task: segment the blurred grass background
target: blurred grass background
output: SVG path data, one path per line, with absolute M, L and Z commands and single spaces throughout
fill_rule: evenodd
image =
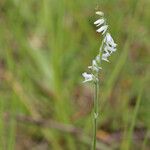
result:
M 149 30 L 150 24 L 150 0 L 99 0 L 95 1 L 87 0 L 24 0 L 0 0 L 0 150 L 78 150 L 86 150 L 91 148 L 92 122 L 91 111 L 92 113 L 92 96 L 93 94 L 92 85 L 82 84 L 82 78 L 81 73 L 87 70 L 87 67 L 95 56 L 99 48 L 102 37 L 95 32 L 95 27 L 93 23 L 96 19 L 95 10 L 99 10 L 104 11 L 109 25 L 110 25 L 110 31 L 118 45 L 118 50 L 111 58 L 111 63 L 103 63 L 103 70 L 101 74 L 100 93 L 100 113 L 97 136 L 98 142 L 97 146 L 99 150 L 148 150 L 150 146 L 150 113 L 149 74 L 149 62 L 150 34 Z

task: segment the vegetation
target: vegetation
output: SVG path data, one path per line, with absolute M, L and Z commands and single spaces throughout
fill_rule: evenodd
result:
M 81 0 L 45 0 L 41 1 L 33 0 L 1 0 L 0 3 L 0 150 L 38 150 L 78 150 L 86 150 L 91 148 L 92 128 L 92 119 L 91 114 L 93 106 L 93 91 L 91 87 L 82 83 L 83 79 L 81 75 L 85 68 L 90 65 L 91 61 L 96 55 L 99 48 L 101 37 L 95 31 L 95 27 L 93 23 L 96 19 L 94 9 L 104 11 L 114 39 L 118 45 L 116 53 L 109 59 L 114 63 L 103 63 L 104 68 L 101 76 L 99 113 L 97 137 L 97 149 L 102 150 L 148 150 L 150 146 L 150 108 L 149 89 L 148 84 L 150 80 L 149 63 L 149 28 L 150 24 L 149 19 L 150 15 L 149 0 L 105 0 L 101 1 Z

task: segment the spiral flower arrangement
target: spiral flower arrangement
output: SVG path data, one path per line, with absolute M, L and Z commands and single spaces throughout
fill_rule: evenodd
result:
M 102 42 L 99 49 L 98 55 L 92 61 L 92 65 L 87 67 L 89 68 L 91 73 L 87 73 L 87 72 L 82 73 L 82 75 L 84 78 L 84 83 L 87 82 L 93 82 L 95 86 L 94 101 L 94 118 L 93 116 L 94 122 L 93 144 L 92 149 L 95 150 L 96 150 L 96 134 L 97 126 L 98 108 L 99 86 L 99 76 L 98 78 L 101 68 L 102 70 L 102 60 L 108 62 L 109 62 L 109 59 L 108 59 L 111 55 L 112 53 L 116 51 L 116 47 L 117 45 L 114 41 L 108 29 L 110 27 L 107 24 L 106 20 L 104 16 L 104 13 L 100 11 L 97 11 L 96 14 L 97 15 L 99 16 L 99 19 L 94 22 L 94 26 L 95 24 L 97 28 L 98 26 L 97 32 L 102 34 L 103 38 Z

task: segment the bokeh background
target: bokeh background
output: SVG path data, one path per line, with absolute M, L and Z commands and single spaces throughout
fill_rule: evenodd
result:
M 97 18 L 95 11 L 100 10 L 105 12 L 110 31 L 118 45 L 118 50 L 110 57 L 110 63 L 103 63 L 103 69 L 100 76 L 100 97 L 99 110 L 100 112 L 98 124 L 97 138 L 98 142 L 97 147 L 98 150 L 149 150 L 150 146 L 150 108 L 149 79 L 150 71 L 149 73 L 150 23 L 150 0 L 0 0 L 0 150 L 79 150 L 86 150 L 91 149 L 92 127 L 93 88 L 92 84 L 83 84 L 82 72 L 87 71 L 87 66 L 91 64 L 91 60 L 95 57 L 100 46 L 102 37 L 95 32 L 96 29 L 93 23 Z

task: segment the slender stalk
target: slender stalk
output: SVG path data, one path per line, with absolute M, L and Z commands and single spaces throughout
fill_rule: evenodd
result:
M 98 103 L 99 99 L 98 101 L 99 93 L 99 80 L 95 82 L 94 85 L 94 113 L 93 117 L 94 115 L 93 119 L 94 117 L 93 124 L 93 141 L 92 150 L 96 150 L 96 139 L 97 125 L 98 111 Z M 102 51 L 104 43 L 104 40 L 103 40 L 101 45 L 99 49 L 99 57 L 100 55 L 99 66 L 101 63 Z M 99 73 L 98 71 L 96 75 L 95 75 L 98 80 Z
M 97 125 L 98 111 L 98 95 L 99 87 L 98 82 L 99 81 L 95 82 L 94 87 L 94 113 L 93 128 L 93 145 L 92 150 L 96 150 L 96 139 Z

